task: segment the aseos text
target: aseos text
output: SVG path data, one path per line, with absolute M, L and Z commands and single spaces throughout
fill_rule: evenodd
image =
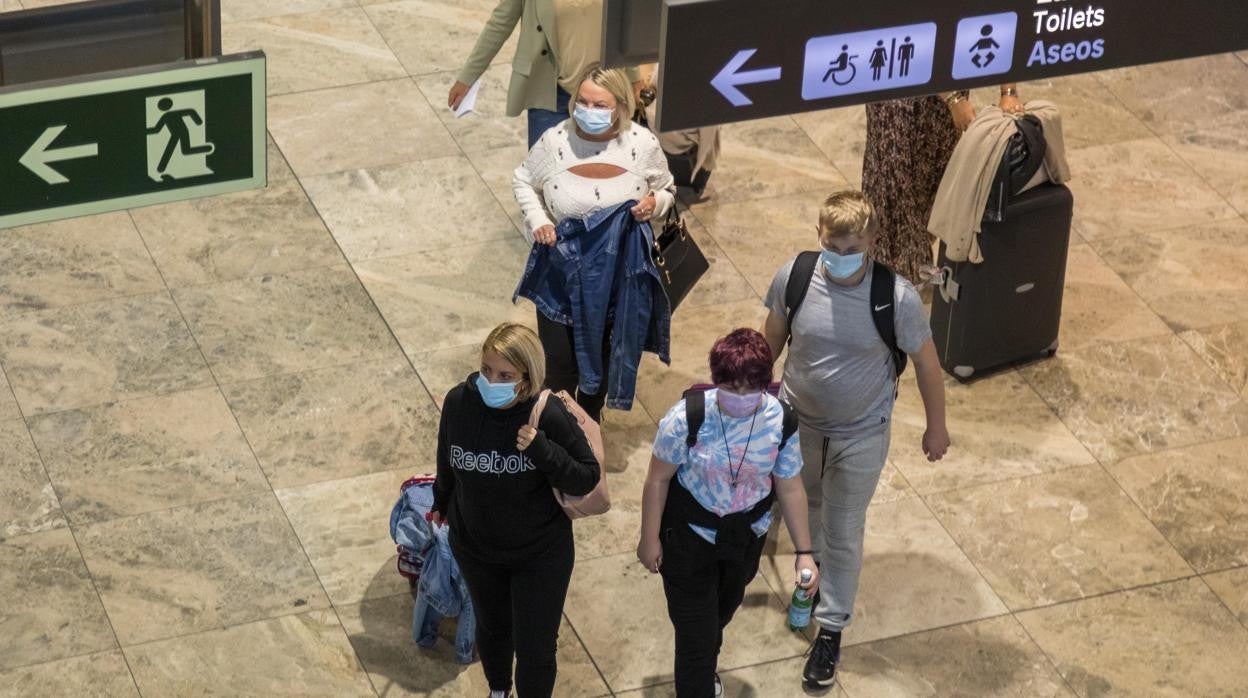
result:
M 1105 23 L 1105 9 L 1090 5 L 1084 9 L 1079 9 L 1069 6 L 1056 10 L 1039 9 L 1033 12 L 1037 36 L 1055 34 L 1067 31 L 1102 27 Z M 1104 55 L 1104 38 L 1074 42 L 1053 42 L 1047 43 L 1042 39 L 1037 40 L 1030 53 L 1027 66 L 1044 65 L 1099 59 Z M 1044 0 L 1043 4 L 1049 4 Z

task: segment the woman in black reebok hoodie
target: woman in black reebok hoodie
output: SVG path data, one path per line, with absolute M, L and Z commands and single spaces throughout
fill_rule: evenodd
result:
M 553 497 L 552 486 L 570 495 L 586 495 L 596 486 L 601 470 L 582 431 L 559 399 L 548 399 L 536 430 L 527 424 L 544 380 L 544 354 L 536 333 L 522 325 L 507 323 L 494 329 L 483 344 L 480 371 L 447 393 L 441 414 L 433 522 L 448 524 L 452 549 L 470 594 L 477 620 L 477 648 L 493 698 L 510 697 L 513 655 L 515 659 L 515 682 L 520 698 L 551 697 L 555 683 L 557 634 L 575 557 L 571 523 Z

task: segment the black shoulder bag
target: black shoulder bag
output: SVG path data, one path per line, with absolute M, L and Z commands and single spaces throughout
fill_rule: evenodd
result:
M 654 261 L 662 287 L 669 301 L 670 307 L 673 313 L 679 305 L 698 281 L 709 269 L 709 262 L 688 231 L 686 224 L 673 206 L 667 216 L 660 232 L 656 235 L 653 253 Z

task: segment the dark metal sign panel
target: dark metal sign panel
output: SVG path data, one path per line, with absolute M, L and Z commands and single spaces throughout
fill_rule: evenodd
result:
M 59 82 L 0 89 L 0 228 L 258 188 L 266 185 L 266 141 L 265 56 L 257 52 Z
M 1237 0 L 862 0 L 665 0 L 661 31 L 662 69 L 657 122 L 666 131 L 1010 82 L 1015 82 L 1248 49 L 1248 2 Z
M 604 0 L 603 43 L 603 53 L 602 64 L 607 67 L 623 67 L 655 62 L 659 59 L 659 31 L 662 9 L 662 0 Z
M 0 13 L 0 86 L 76 77 L 83 74 L 146 67 L 180 60 L 220 56 L 220 0 L 79 0 L 75 2 Z M 15 6 L 14 2 L 0 0 L 0 6 Z M 657 16 L 654 26 L 656 43 L 658 25 Z

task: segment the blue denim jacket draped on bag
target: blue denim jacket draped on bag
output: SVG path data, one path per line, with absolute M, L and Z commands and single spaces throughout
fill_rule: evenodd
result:
M 446 617 L 458 617 L 455 645 L 457 661 L 465 664 L 473 662 L 475 647 L 475 616 L 466 584 L 452 555 L 446 526 L 434 527 L 434 546 L 427 555 L 420 579 L 413 617 L 413 638 L 417 645 L 427 649 L 433 646 L 437 639 L 437 630 L 442 619 Z
M 455 646 L 456 660 L 465 664 L 473 662 L 475 650 L 475 617 L 467 588 L 450 549 L 447 527 L 435 527 L 424 518 L 434 503 L 432 480 L 406 486 L 392 510 L 390 522 L 391 537 L 399 544 L 413 553 L 414 572 L 419 574 L 412 625 L 412 638 L 418 646 L 428 649 L 436 643 L 440 622 L 447 617 L 458 617 Z
M 399 547 L 398 565 L 400 573 L 410 579 L 418 579 L 428 552 L 434 544 L 433 526 L 423 517 L 430 511 L 434 500 L 433 478 L 411 478 L 402 486 L 400 497 L 392 509 L 390 520 L 391 537 Z
M 631 215 L 634 200 L 592 214 L 584 220 L 566 219 L 558 224 L 556 246 L 534 245 L 513 300 L 522 296 L 532 301 L 546 318 L 573 328 L 581 391 L 592 394 L 600 392 L 603 374 L 602 345 L 610 323 L 611 349 L 606 401 L 609 408 L 631 410 L 642 350 L 657 354 L 664 363 L 670 364 L 670 308 L 652 258 L 653 232 L 649 223 L 639 223 Z

